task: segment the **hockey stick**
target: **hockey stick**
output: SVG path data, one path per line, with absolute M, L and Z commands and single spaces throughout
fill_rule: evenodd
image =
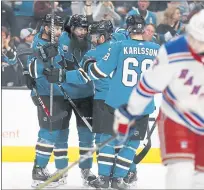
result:
M 58 86 L 64 95 L 64 97 L 68 100 L 72 107 L 76 112 L 78 115 L 86 125 L 92 133 L 92 127 L 84 116 L 82 116 L 74 103 L 70 97 L 66 92 L 60 83 L 57 83 Z
M 151 136 L 156 126 L 156 121 L 155 121 L 151 129 L 148 133 L 146 138 L 148 141 L 144 148 L 142 150 L 137 156 L 136 154 L 133 161 L 136 165 L 137 164 L 143 160 L 143 159 L 146 155 L 150 149 L 151 147 Z
M 54 122 L 59 120 L 67 116 L 68 115 L 67 111 L 62 112 L 55 116 L 51 116 L 49 111 L 45 104 L 44 103 L 42 99 L 38 93 L 36 88 L 34 86 L 33 89 L 32 89 L 35 94 L 35 97 L 36 95 L 38 101 L 43 109 L 47 117 L 49 118 L 50 122 Z M 24 55 L 29 55 L 33 54 L 33 52 L 32 48 L 27 48 L 27 50 L 26 48 L 24 52 L 24 49 L 21 50 L 17 52 L 17 59 L 24 71 L 25 71 L 24 65 L 23 64 L 19 57 L 19 56 Z M 24 73 L 25 75 L 25 72 Z
M 62 119 L 68 115 L 67 111 L 64 111 L 54 116 L 51 116 L 49 111 L 47 107 L 45 105 L 42 99 L 39 95 L 36 89 L 36 88 L 33 87 L 33 90 L 38 100 L 38 101 L 43 109 L 46 115 L 49 119 L 51 123 L 52 123 L 61 119 Z
M 97 151 L 102 148 L 107 144 L 112 141 L 116 138 L 116 134 L 115 136 L 113 136 L 108 139 L 102 143 L 98 146 L 96 144 L 96 147 L 89 151 L 84 155 L 80 159 L 73 163 L 69 166 L 63 169 L 58 173 L 55 175 L 54 175 L 49 179 L 42 184 L 41 184 L 35 189 L 42 189 L 52 182 L 54 181 L 63 175 L 76 165 L 79 163 L 83 162 L 91 156 L 92 156 L 92 154 L 96 151 Z
M 51 32 L 51 44 L 54 44 L 55 36 L 54 20 L 54 15 L 55 17 L 54 12 L 54 2 L 55 1 L 51 2 L 52 7 L 51 22 L 51 30 L 50 28 Z M 52 83 L 50 83 L 50 116 L 53 116 L 53 100 L 54 84 Z M 51 68 L 53 67 L 54 63 L 54 59 L 52 56 L 51 61 Z M 50 129 L 52 132 L 52 123 L 50 123 Z

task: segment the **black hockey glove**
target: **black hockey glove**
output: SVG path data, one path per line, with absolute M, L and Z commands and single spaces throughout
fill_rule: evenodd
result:
M 49 69 L 45 69 L 43 70 L 43 74 L 46 76 L 47 80 L 51 83 L 60 83 L 58 82 L 63 83 L 66 79 L 66 74 L 65 70 L 60 68 L 61 69 L 57 68 L 53 68 Z
M 79 68 L 79 65 L 77 60 L 75 56 L 71 56 L 73 57 L 67 60 L 66 58 L 64 65 L 64 68 L 69 71 L 71 70 L 75 70 Z
M 24 70 L 23 73 L 24 78 L 25 76 L 25 81 L 27 88 L 31 90 L 35 87 L 36 83 L 35 79 L 31 77 L 28 71 Z
M 84 57 L 83 60 L 83 68 L 85 72 L 88 72 L 88 68 L 90 64 L 96 62 L 95 58 L 91 57 Z
M 54 57 L 58 55 L 58 45 L 57 43 L 51 44 L 53 43 L 48 43 L 44 45 L 39 48 L 39 54 L 40 58 L 44 61 L 42 62 L 48 62 L 50 58 Z

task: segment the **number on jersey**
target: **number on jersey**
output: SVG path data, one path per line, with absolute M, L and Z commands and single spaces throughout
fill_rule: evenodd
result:
M 125 86 L 130 87 L 132 87 L 136 85 L 139 79 L 138 74 L 135 69 L 139 67 L 139 63 L 137 59 L 135 58 L 127 58 L 124 60 L 123 69 L 123 73 L 122 82 Z M 153 65 L 153 60 L 149 59 L 144 59 L 141 64 L 141 72 L 145 72 L 149 67 Z M 134 69 L 130 69 L 129 67 L 131 63 Z

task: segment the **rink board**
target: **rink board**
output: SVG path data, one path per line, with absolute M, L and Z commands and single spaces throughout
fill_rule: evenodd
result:
M 32 162 L 34 158 L 35 150 L 34 150 L 37 139 L 38 129 L 39 131 L 37 115 L 37 110 L 32 101 L 30 97 L 30 90 L 2 90 L 2 162 Z M 69 143 L 69 150 L 68 150 L 70 162 L 76 161 L 79 157 L 78 142 L 78 137 L 76 127 L 76 123 L 75 116 L 73 113 L 70 122 L 70 131 L 68 145 Z M 161 162 L 160 156 L 158 135 L 157 134 L 157 128 L 152 135 L 152 147 L 151 149 L 143 161 L 143 163 L 157 163 Z M 159 97 L 155 99 L 157 109 L 160 102 L 161 98 Z M 158 113 L 158 108 L 152 115 L 151 117 L 155 117 Z M 153 122 L 150 122 L 150 126 L 152 126 Z M 140 151 L 142 147 L 140 147 L 138 151 Z M 53 162 L 53 155 L 51 159 Z
M 5 162 L 33 162 L 35 154 L 35 148 L 33 147 L 3 147 L 2 152 L 2 161 Z M 159 148 L 152 148 L 148 153 L 142 162 L 145 163 L 160 163 L 161 161 L 160 156 L 160 152 Z M 79 151 L 78 147 L 70 147 L 68 151 L 69 157 L 69 161 L 72 162 L 73 162 L 79 159 Z M 54 156 L 52 154 L 51 159 L 52 162 L 54 160 Z M 94 153 L 94 162 L 96 162 L 96 156 Z M 141 148 L 137 151 L 139 152 L 141 149 Z

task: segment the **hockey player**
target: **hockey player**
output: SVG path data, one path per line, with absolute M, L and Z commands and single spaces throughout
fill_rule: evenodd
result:
M 106 20 L 108 21 L 103 20 L 105 21 L 101 21 L 91 24 L 89 28 L 89 33 L 91 40 L 92 44 L 96 47 L 95 48 L 88 51 L 81 62 L 81 67 L 86 67 L 85 64 L 86 64 L 90 61 L 92 61 L 101 60 L 103 56 L 107 53 L 111 45 L 111 35 L 113 31 L 113 26 L 111 22 L 111 21 Z M 92 124 L 93 128 L 93 132 L 96 133 L 95 140 L 95 144 L 100 144 L 100 137 L 101 131 L 100 133 L 101 121 L 101 116 L 103 113 L 103 107 L 107 92 L 108 92 L 109 88 L 110 77 L 108 77 L 103 79 L 94 81 L 95 92 L 94 96 L 93 111 L 93 120 Z M 71 77 L 67 76 L 67 77 L 68 82 Z
M 163 45 L 160 49 L 154 65 L 151 70 L 145 73 L 137 85 L 132 92 L 127 105 L 121 107 L 115 111 L 114 129 L 119 133 L 127 133 L 133 121 L 143 115 L 145 109 L 152 100 L 154 94 L 162 92 L 163 98 L 158 119 L 157 121 L 159 133 L 161 153 L 163 164 L 167 167 L 166 182 L 166 189 L 190 189 L 195 188 L 200 189 L 204 189 L 204 36 L 204 9 L 193 16 L 186 28 L 187 34 Z
M 65 78 L 67 83 L 80 84 L 84 84 L 88 82 L 89 80 L 88 76 L 84 72 L 81 68 L 86 66 L 89 62 L 94 62 L 97 60 L 101 60 L 103 56 L 107 53 L 109 48 L 110 48 L 112 43 L 111 40 L 111 35 L 113 31 L 113 26 L 111 22 L 111 21 L 106 20 L 108 21 L 103 21 L 95 22 L 90 25 L 88 31 L 92 44 L 95 48 L 88 51 L 84 56 L 81 62 L 80 63 L 80 67 L 78 70 L 66 71 L 66 77 L 63 78 Z M 110 77 L 94 81 L 95 92 L 94 96 L 93 115 L 93 132 L 96 133 L 95 143 L 98 144 L 100 140 L 100 123 L 101 119 L 100 118 L 102 113 L 104 101 L 107 93 L 109 89 L 109 85 Z M 58 72 L 60 72 L 60 69 L 58 69 Z M 54 82 L 58 82 L 58 78 L 57 80 Z M 49 78 L 51 76 L 48 76 L 48 80 Z
M 96 47 L 95 48 L 88 51 L 84 56 L 81 62 L 80 63 L 80 67 L 87 67 L 82 63 L 86 64 L 92 61 L 101 60 L 103 56 L 107 53 L 111 45 L 111 34 L 113 31 L 113 26 L 111 22 L 112 21 L 99 21 L 101 22 L 96 22 L 90 25 L 89 28 L 89 33 L 91 40 L 92 44 Z M 93 126 L 93 130 L 92 132 L 96 133 L 95 139 L 95 143 L 98 144 L 100 143 L 100 127 L 101 117 L 103 110 L 104 101 L 107 93 L 109 89 L 109 85 L 110 77 L 105 78 L 100 80 L 94 81 L 95 92 L 94 96 L 93 111 L 93 122 L 92 120 Z M 66 71 L 66 77 L 62 77 L 62 78 L 66 79 L 66 83 L 77 84 L 86 84 L 89 80 L 85 73 L 80 69 L 76 70 Z M 47 74 L 48 82 L 51 78 L 53 79 L 52 73 L 51 72 L 48 76 Z M 55 74 L 58 70 L 58 77 L 61 73 L 60 69 L 55 68 Z M 59 82 L 59 78 L 56 78 L 56 81 L 51 80 L 53 81 L 51 82 Z M 77 61 L 75 64 L 77 65 Z
M 88 23 L 86 17 L 82 15 L 74 15 L 64 23 L 64 27 L 66 31 L 63 32 L 59 39 L 59 45 L 65 54 L 65 55 L 65 59 L 70 59 L 68 64 L 65 63 L 63 66 L 66 71 L 71 70 L 77 69 L 79 65 L 72 63 L 71 59 L 66 56 L 72 54 L 76 57 L 77 61 L 80 62 L 85 53 L 91 48 L 90 42 L 87 36 L 88 27 Z M 75 104 L 81 115 L 87 118 L 90 124 L 92 123 L 92 117 L 93 99 L 94 91 L 93 82 L 89 82 L 86 84 L 78 84 L 64 83 L 63 86 L 68 95 L 70 96 Z M 90 131 L 86 125 L 74 110 L 76 117 L 77 123 L 77 127 L 79 138 L 79 152 L 81 157 L 93 148 L 94 134 Z M 81 170 L 81 176 L 85 183 L 96 178 L 90 170 L 92 166 L 93 157 L 88 158 L 85 162 L 79 163 L 79 167 Z M 50 82 L 54 82 L 59 73 L 55 70 L 44 71 L 44 74 L 49 76 Z M 73 113 L 71 108 L 71 110 L 69 110 L 69 114 Z
M 131 39 L 112 44 L 110 51 L 104 56 L 102 60 L 93 63 L 93 62 L 86 66 L 85 71 L 92 80 L 95 80 L 109 76 L 112 71 L 113 75 L 105 101 L 104 112 L 102 119 L 103 133 L 101 136 L 101 142 L 105 141 L 113 135 L 112 127 L 114 115 L 113 116 L 114 109 L 127 102 L 127 101 L 132 89 L 139 79 L 142 72 L 144 72 L 153 62 L 154 57 L 157 55 L 158 45 L 150 42 L 143 41 L 142 36 L 145 23 L 142 17 L 135 15 L 130 18 L 132 18 L 129 30 Z M 127 175 L 136 151 L 139 145 L 139 140 L 143 139 L 145 135 L 148 122 L 149 114 L 154 111 L 154 104 L 153 100 L 143 114 L 143 117 L 138 122 L 136 128 L 132 128 L 131 133 L 131 137 L 125 142 L 123 147 L 118 154 L 112 180 L 111 187 L 118 189 L 126 189 L 127 186 L 123 179 Z M 100 176 L 89 184 L 98 188 L 108 188 L 111 174 L 111 169 L 115 160 L 115 154 L 114 147 L 117 142 L 113 141 L 99 151 L 98 162 L 99 168 L 98 172 Z M 137 130 L 139 131 L 139 136 L 135 136 L 138 135 Z
M 31 93 L 32 99 L 35 105 L 37 106 L 38 118 L 40 129 L 38 133 L 38 138 L 37 143 L 35 149 L 36 153 L 35 157 L 35 161 L 32 173 L 32 178 L 33 180 L 32 187 L 37 187 L 41 183 L 49 179 L 50 175 L 46 168 L 50 158 L 52 152 L 54 152 L 55 160 L 55 165 L 57 170 L 62 169 L 66 167 L 68 163 L 67 152 L 68 144 L 67 146 L 68 137 L 69 129 L 68 131 L 69 124 L 70 114 L 64 118 L 58 121 L 52 122 L 52 129 L 50 129 L 50 123 L 49 119 L 45 113 L 38 100 L 37 96 L 36 98 L 35 88 L 38 93 L 46 106 L 49 110 L 50 96 L 50 84 L 42 73 L 44 67 L 50 67 L 50 60 L 52 56 L 54 58 L 53 62 L 55 67 L 60 67 L 60 62 L 63 62 L 64 52 L 60 50 L 56 44 L 50 44 L 51 32 L 51 14 L 47 14 L 43 22 L 43 26 L 41 31 L 35 35 L 33 42 L 32 47 L 36 53 L 30 57 L 28 64 L 30 74 L 35 80 L 33 83 L 33 89 Z M 71 109 L 68 103 L 64 101 L 64 98 L 57 85 L 54 85 L 53 98 L 53 116 L 63 111 Z M 61 17 L 55 16 L 54 21 L 55 36 L 59 37 L 63 23 Z M 58 185 L 67 182 L 64 175 L 59 181 L 59 179 L 51 183 L 48 187 L 57 187 Z M 48 53 L 44 54 L 38 53 L 43 51 Z M 51 56 L 48 59 L 47 55 Z

